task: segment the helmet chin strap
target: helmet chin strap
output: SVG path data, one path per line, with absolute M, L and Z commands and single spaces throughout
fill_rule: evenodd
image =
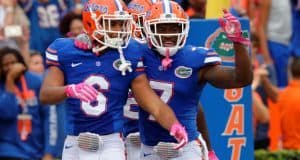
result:
M 120 70 L 118 71 L 122 71 L 121 72 L 124 77 L 126 75 L 126 71 L 131 72 L 132 72 L 131 64 L 132 66 L 131 62 L 126 60 L 124 55 L 123 52 L 122 48 L 120 46 L 118 49 L 119 55 L 120 53 L 120 58 L 121 64 L 118 69 Z
M 166 51 L 165 56 L 162 60 L 161 63 L 164 70 L 167 70 L 169 66 L 170 67 L 171 67 L 171 63 L 174 61 L 170 58 L 170 52 L 169 48 L 166 48 Z
M 92 48 L 92 52 L 96 55 L 99 56 L 101 51 L 105 50 L 107 47 L 108 49 L 108 47 L 104 45 L 100 47 L 97 45 Z

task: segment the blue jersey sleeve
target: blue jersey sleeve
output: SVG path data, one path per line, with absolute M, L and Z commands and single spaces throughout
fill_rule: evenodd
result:
M 136 64 L 137 65 L 133 68 L 134 72 L 133 78 L 135 78 L 142 74 L 146 73 L 144 72 L 145 70 L 143 62 L 143 58 L 141 57 L 140 57 Z
M 217 65 L 221 64 L 221 59 L 220 57 L 215 50 L 211 49 L 207 49 L 205 53 L 204 52 L 205 60 L 204 58 L 204 63 L 205 67 L 207 65 Z
M 134 40 L 131 40 L 128 47 L 127 48 L 124 52 L 128 52 L 130 57 L 130 60 L 132 64 L 133 74 L 133 79 L 134 79 L 140 75 L 145 73 L 145 69 L 143 59 L 145 52 L 147 52 L 149 48 L 146 46 Z
M 64 64 L 63 61 L 64 60 L 63 57 L 64 47 L 70 45 L 70 39 L 62 38 L 58 38 L 60 39 L 56 39 L 55 41 L 50 44 L 45 53 L 46 57 L 46 63 L 47 67 L 54 66 L 55 66 L 61 69 L 62 70 L 64 70 L 63 65 Z
M 5 87 L 1 87 L 0 92 L 0 114 L 1 112 L 0 120 L 12 120 L 16 119 L 17 116 L 19 111 L 19 106 L 17 98 L 13 93 L 8 92 L 3 88 Z
M 217 65 L 221 64 L 221 59 L 220 57 L 214 49 L 210 49 L 202 47 L 192 47 L 192 52 L 194 52 L 195 60 L 197 60 L 199 69 L 200 68 L 202 68 L 206 66 Z

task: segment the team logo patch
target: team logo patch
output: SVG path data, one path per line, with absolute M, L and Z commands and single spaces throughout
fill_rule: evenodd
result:
M 192 74 L 192 70 L 193 72 L 192 68 L 187 67 L 183 66 L 178 66 L 175 70 L 175 75 L 180 78 L 189 78 Z
M 113 67 L 117 70 L 119 71 L 119 67 L 121 64 L 121 60 L 119 59 L 115 60 L 113 63 Z

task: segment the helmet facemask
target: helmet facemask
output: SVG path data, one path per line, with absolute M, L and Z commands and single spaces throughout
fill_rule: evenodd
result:
M 126 48 L 128 44 L 131 37 L 132 27 L 132 20 L 133 22 L 132 16 L 127 13 L 127 12 L 122 11 L 118 11 L 113 14 L 108 15 L 101 15 L 98 17 L 94 19 L 96 26 L 96 30 L 93 32 L 92 36 L 94 40 L 103 45 L 103 47 L 99 48 L 98 51 L 104 50 L 104 49 L 108 47 L 118 49 L 122 48 Z
M 133 37 L 138 41 L 141 43 L 147 43 L 146 35 L 145 33 L 144 26 L 144 22 L 146 13 L 142 13 L 138 14 L 132 13 L 132 14 L 134 21 L 134 26 Z
M 149 39 L 151 44 L 161 55 L 165 56 L 169 51 L 169 56 L 172 56 L 180 49 L 185 45 L 189 29 L 189 24 L 188 19 L 175 18 L 177 17 L 176 16 L 172 14 L 162 14 L 160 18 L 159 19 L 155 19 L 149 20 L 145 22 L 145 28 L 147 35 L 148 39 Z M 172 26 L 174 27 L 168 27 L 168 31 L 162 31 L 162 25 L 167 26 L 165 25 Z M 172 42 L 172 43 L 165 42 L 167 41 L 165 40 Z

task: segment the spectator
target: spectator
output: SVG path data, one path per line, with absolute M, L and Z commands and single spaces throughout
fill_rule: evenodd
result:
M 291 66 L 292 79 L 289 83 L 289 84 L 278 96 L 278 103 L 277 101 L 280 111 L 281 128 L 283 147 L 285 149 L 296 150 L 300 150 L 300 132 L 299 123 L 300 105 L 300 101 L 299 97 L 300 93 L 300 58 L 295 58 L 292 63 Z
M 45 121 L 44 130 L 45 128 L 46 133 L 50 133 L 49 134 L 45 134 L 45 150 L 48 152 L 44 156 L 43 160 L 52 160 L 55 158 L 61 158 L 64 139 L 65 138 L 64 125 L 65 110 L 64 109 L 64 103 L 59 103 L 61 104 L 51 105 L 49 106 L 49 110 L 47 113 L 46 117 L 48 117 L 47 121 Z M 44 73 L 45 69 L 43 64 L 43 60 L 41 54 L 37 52 L 33 52 L 30 56 L 29 70 L 35 73 L 36 73 L 42 78 L 44 77 Z
M 252 85 L 252 96 L 254 116 L 255 149 L 267 149 L 269 145 L 269 141 L 270 141 L 268 136 L 269 126 L 269 117 L 267 113 L 268 113 L 268 108 L 267 97 L 263 87 L 259 84 L 261 84 L 261 74 L 264 73 L 269 78 L 273 80 L 274 78 L 274 71 L 268 66 L 263 63 L 261 59 L 262 59 L 260 54 L 258 54 L 259 52 L 259 47 L 260 41 L 259 37 L 252 33 L 251 37 L 252 45 L 252 50 L 251 48 L 252 54 L 252 61 L 254 69 L 255 69 L 254 74 L 254 79 Z
M 263 84 L 268 94 L 274 102 L 277 102 L 277 106 L 280 111 L 280 118 L 281 128 L 283 149 L 300 150 L 300 129 L 298 124 L 299 120 L 300 108 L 300 101 L 299 97 L 300 93 L 300 58 L 294 58 L 291 65 L 292 80 L 290 81 L 288 86 L 280 92 L 275 86 L 273 86 L 267 78 L 263 76 L 262 79 Z
M 262 67 L 261 67 L 254 69 L 254 77 L 252 85 L 252 95 L 253 113 L 253 121 L 254 131 L 254 135 L 256 135 L 256 130 L 257 124 L 265 124 L 269 122 L 269 112 L 267 107 L 260 96 L 257 92 L 256 89 L 261 82 L 261 77 L 262 75 L 266 75 L 268 74 L 266 69 Z
M 42 76 L 44 74 L 45 68 L 43 62 L 43 58 L 39 52 L 34 52 L 30 54 L 29 69 L 29 70 Z
M 258 24 L 257 29 L 258 35 L 260 39 L 260 45 L 261 51 L 264 56 L 264 60 L 266 64 L 270 64 L 274 63 L 277 79 L 277 85 L 280 87 L 284 87 L 287 85 L 288 79 L 287 69 L 289 56 L 290 56 L 288 48 L 292 32 L 292 27 L 291 14 L 290 12 L 291 8 L 290 1 L 274 0 L 261 0 L 258 7 L 259 13 Z
M 61 33 L 64 37 L 75 37 L 79 34 L 82 33 L 83 28 L 82 17 L 80 14 L 77 14 L 73 12 L 70 12 L 64 16 L 60 22 L 59 28 Z
M 70 7 L 71 0 L 67 0 L 68 3 L 65 3 L 65 1 L 57 0 L 19 0 L 20 5 L 22 6 L 31 22 L 30 29 L 31 30 L 30 35 L 30 49 L 32 50 L 36 50 L 43 54 L 44 56 L 44 53 L 48 45 L 57 38 L 61 36 L 59 32 L 59 27 L 58 29 L 60 18 L 61 20 L 62 15 L 68 11 L 68 7 Z
M 45 149 L 44 145 L 45 141 L 43 135 L 47 134 L 44 130 L 44 122 L 47 121 L 47 111 L 48 107 L 43 107 L 40 105 L 37 97 L 41 83 L 40 79 L 27 71 L 25 62 L 22 56 L 16 49 L 4 48 L 0 50 L 0 71 L 1 75 L 0 86 L 0 111 L 2 114 L 0 118 L 0 159 L 6 160 L 11 159 L 18 160 L 29 159 L 34 160 L 41 159 L 44 153 L 49 153 Z
M 21 51 L 22 49 L 22 55 L 25 59 L 26 63 L 28 63 L 29 57 L 29 21 L 24 12 L 18 5 L 16 0 L 0 0 L 0 39 L 1 45 L 2 47 L 6 46 L 10 46 L 11 47 L 17 45 L 17 46 Z M 2 43 L 4 42 L 5 44 Z

